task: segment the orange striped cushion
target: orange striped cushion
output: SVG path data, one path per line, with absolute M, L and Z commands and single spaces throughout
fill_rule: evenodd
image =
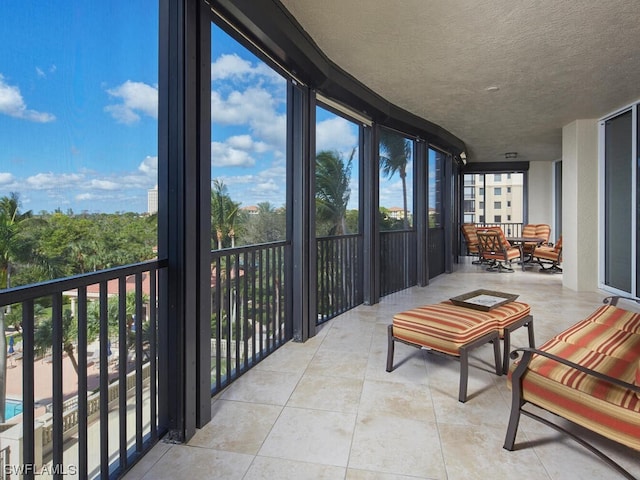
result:
M 486 259 L 512 260 L 520 257 L 520 250 L 516 248 L 510 248 L 505 252 L 508 252 L 505 259 L 502 252 L 491 252 L 487 251 L 483 252 L 483 257 Z
M 536 229 L 537 225 L 535 224 L 527 224 L 523 226 L 522 233 L 522 237 L 536 237 Z
M 534 256 L 541 259 L 549 260 L 553 261 L 558 260 L 558 253 L 554 247 L 537 247 L 534 252 Z
M 640 334 L 640 313 L 628 311 L 618 307 L 609 305 L 603 305 L 588 317 L 587 320 L 612 327 L 629 332 Z
M 640 398 L 630 390 L 614 385 L 553 361 L 544 357 L 536 356 L 530 363 L 531 371 L 527 372 L 523 381 L 524 399 L 530 401 L 607 437 L 636 449 L 640 451 Z M 636 363 L 589 350 L 557 339 L 552 339 L 540 348 L 550 353 L 627 382 L 632 383 L 636 368 Z
M 579 322 L 556 337 L 559 340 L 606 355 L 621 359 L 633 363 L 640 353 L 640 334 L 636 334 L 622 330 L 603 324 L 592 322 L 587 319 Z
M 504 328 L 525 317 L 530 314 L 530 305 L 521 302 L 513 301 L 484 313 L 490 314 L 497 323 L 497 329 L 498 327 L 500 337 L 502 338 L 504 333 Z M 446 301 L 445 304 L 451 304 L 451 301 Z
M 547 243 L 549 240 L 551 229 L 549 225 L 547 224 L 537 224 L 535 227 L 535 234 L 534 236 L 538 238 L 544 238 Z
M 446 303 L 427 305 L 396 314 L 393 318 L 393 334 L 396 338 L 457 356 L 460 347 L 496 329 L 497 323 L 494 317 L 488 313 Z

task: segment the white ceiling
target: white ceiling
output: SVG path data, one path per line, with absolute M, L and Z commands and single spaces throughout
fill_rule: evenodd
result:
M 518 152 L 518 161 L 560 160 L 562 127 L 576 119 L 598 118 L 640 99 L 640 1 L 633 0 L 430 0 L 280 0 L 329 59 L 375 92 L 398 106 L 445 128 L 465 142 L 469 161 L 503 161 L 505 152 Z

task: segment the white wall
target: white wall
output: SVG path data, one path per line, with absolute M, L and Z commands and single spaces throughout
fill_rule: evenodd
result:
M 578 291 L 598 291 L 598 120 L 590 119 L 588 120 L 577 120 L 563 127 L 563 143 L 562 147 L 563 161 L 563 212 L 562 216 L 563 232 L 563 286 Z
M 557 234 L 554 230 L 554 190 L 553 185 L 554 163 L 550 161 L 534 161 L 529 163 L 528 182 L 528 223 L 537 224 L 546 224 L 550 225 L 552 229 L 550 237 L 550 241 L 554 243 L 557 238 Z

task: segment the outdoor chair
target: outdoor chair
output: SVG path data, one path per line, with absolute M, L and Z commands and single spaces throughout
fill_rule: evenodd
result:
M 562 261 L 562 236 L 560 236 L 557 242 L 552 246 L 543 246 L 535 248 L 532 255 L 533 261 L 537 262 L 540 266 L 540 271 L 548 273 L 562 273 L 562 269 L 560 265 Z
M 477 232 L 480 252 L 480 257 L 492 263 L 487 269 L 488 271 L 509 272 L 513 272 L 511 265 L 512 260 L 519 258 L 524 271 L 523 255 L 521 247 L 512 246 L 506 239 L 502 229 L 488 229 L 486 230 Z
M 482 263 L 482 258 L 480 257 L 479 250 L 477 234 L 477 226 L 473 223 L 466 223 L 461 225 L 461 230 L 465 240 L 467 249 L 467 252 L 469 255 L 478 256 L 478 260 L 472 261 L 472 264 L 478 264 Z
M 543 238 L 544 242 L 540 245 L 533 242 L 525 242 L 523 246 L 523 255 L 531 258 L 532 255 L 536 247 L 544 245 L 548 245 L 551 229 L 550 225 L 546 224 L 527 224 L 523 226 L 522 237 L 539 238 Z

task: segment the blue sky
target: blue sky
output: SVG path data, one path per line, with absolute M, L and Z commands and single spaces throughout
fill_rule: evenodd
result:
M 19 192 L 23 210 L 51 211 L 57 208 L 78 212 L 146 211 L 146 191 L 157 183 L 157 11 L 154 1 L 131 1 L 97 2 L 65 1 L 47 2 L 3 0 L 0 5 L 0 101 L 0 195 Z
M 3 0 L 0 5 L 3 27 L 0 32 L 0 196 L 19 192 L 23 210 L 91 212 L 145 212 L 147 208 L 147 191 L 157 185 L 157 2 L 153 0 L 82 1 L 60 0 L 54 2 Z M 278 208 L 285 203 L 285 174 L 286 82 L 281 76 L 215 26 L 212 30 L 212 144 L 211 149 L 212 177 L 223 180 L 232 198 L 245 206 L 267 201 Z M 328 149 L 340 151 L 346 159 L 358 142 L 357 125 L 322 109 L 317 109 L 317 150 Z M 381 205 L 401 206 L 401 189 L 398 176 L 381 182 Z M 357 208 L 357 164 L 353 164 L 350 208 Z

